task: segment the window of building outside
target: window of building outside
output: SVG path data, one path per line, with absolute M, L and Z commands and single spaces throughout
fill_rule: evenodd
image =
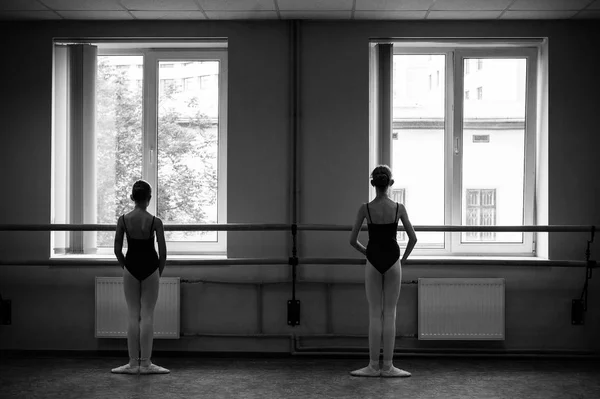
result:
M 402 204 L 406 206 L 405 197 L 405 189 L 403 188 L 392 188 L 391 193 L 391 199 L 395 202 Z M 397 240 L 400 242 L 398 243 L 402 243 L 406 244 L 407 242 L 407 236 L 405 231 L 400 231 L 397 235 Z M 399 221 L 400 225 L 403 222 Z
M 75 56 L 82 44 L 55 43 L 55 77 L 54 82 L 55 104 L 53 143 L 53 223 L 81 223 L 116 224 L 119 216 L 132 210 L 134 205 L 129 197 L 133 183 L 139 179 L 148 180 L 153 190 L 149 210 L 166 224 L 197 224 L 226 223 L 227 52 L 225 42 L 222 48 L 151 49 L 149 45 L 120 42 L 88 44 L 81 57 Z M 226 255 L 226 232 L 206 231 L 165 231 L 169 255 Z M 52 234 L 52 255 L 75 254 L 111 255 L 113 251 L 114 231 L 94 232 L 56 232 Z M 67 94 L 68 85 L 77 85 L 94 100 L 84 107 L 80 116 L 72 112 L 74 105 Z M 70 71 L 69 64 L 81 63 L 86 72 L 96 77 L 80 84 Z M 83 119 L 90 129 L 76 129 L 73 118 Z M 82 148 L 72 148 L 66 144 L 74 138 L 83 142 Z M 72 169 L 81 169 L 87 180 L 76 178 Z M 214 83 L 205 87 L 199 84 L 201 76 Z M 79 209 L 81 216 L 76 218 L 70 208 Z
M 492 226 L 496 225 L 496 189 L 466 189 L 466 196 L 467 200 L 466 209 L 466 226 Z M 471 241 L 494 241 L 496 236 L 496 232 L 465 232 L 466 240 Z
M 391 165 L 396 186 L 410 192 L 411 201 L 405 206 L 414 225 L 463 225 L 467 226 L 534 225 L 535 144 L 537 47 L 529 44 L 521 47 L 517 44 L 496 47 L 485 44 L 480 47 L 452 45 L 418 47 L 418 43 L 394 43 L 391 72 L 394 91 L 392 121 L 393 140 L 389 140 L 388 157 L 377 161 Z M 428 255 L 503 255 L 530 256 L 534 254 L 533 233 L 511 232 L 420 232 L 415 254 Z M 440 70 L 440 87 L 431 88 L 431 75 Z M 470 62 L 479 66 L 477 75 L 468 73 Z M 468 101 L 472 91 L 476 91 L 478 101 Z M 386 146 L 388 141 L 383 139 L 379 145 Z

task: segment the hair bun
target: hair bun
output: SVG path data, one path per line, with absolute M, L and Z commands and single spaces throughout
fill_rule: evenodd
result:
M 151 196 L 151 187 L 146 181 L 142 180 L 137 180 L 134 184 L 132 188 L 132 199 L 136 202 L 140 202 L 145 200 L 149 200 Z
M 378 173 L 380 174 L 375 174 L 373 177 L 373 183 L 377 186 L 387 186 L 389 183 L 390 179 L 388 175 L 383 173 Z

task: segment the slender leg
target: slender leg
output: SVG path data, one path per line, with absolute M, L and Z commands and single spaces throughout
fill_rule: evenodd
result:
M 365 273 L 365 285 L 367 298 L 369 306 L 369 349 L 371 364 L 378 366 L 381 347 L 382 327 L 382 301 L 383 297 L 382 288 L 382 280 L 383 276 L 367 261 Z
M 367 261 L 365 268 L 365 284 L 366 294 L 369 306 L 369 350 L 370 362 L 368 366 L 364 368 L 352 371 L 350 374 L 354 376 L 361 376 L 374 377 L 380 375 L 379 364 L 379 359 L 381 344 L 382 322 L 382 294 L 381 290 L 382 284 L 382 275 Z
M 383 358 L 384 362 L 391 362 L 393 357 L 395 343 L 396 327 L 396 314 L 397 302 L 399 297 L 401 285 L 401 278 L 402 272 L 398 262 L 388 270 L 384 276 L 383 299 Z
M 169 373 L 169 370 L 156 365 L 151 362 L 152 351 L 153 347 L 154 313 L 156 303 L 158 298 L 159 288 L 159 280 L 160 278 L 158 268 L 154 273 L 142 282 L 141 297 L 141 312 L 140 333 L 141 351 L 140 374 L 164 374 Z
M 142 361 L 141 366 L 147 366 L 150 364 L 153 344 L 153 322 L 155 306 L 158 298 L 159 286 L 159 279 L 158 270 L 142 281 L 141 286 L 142 286 L 141 290 L 140 335 L 141 358 L 146 360 Z
M 401 287 L 402 268 L 399 261 L 386 272 L 384 276 L 383 301 L 383 367 L 381 373 L 382 377 L 407 377 L 412 375 L 408 372 L 397 368 L 392 365 L 394 351 L 396 331 L 396 309 Z
M 127 341 L 129 359 L 129 363 L 111 370 L 113 373 L 128 374 L 137 374 L 139 367 L 138 363 L 140 344 L 140 331 L 139 324 L 141 308 L 140 298 L 141 288 L 140 282 L 134 277 L 130 273 L 126 268 L 123 272 L 123 282 L 124 292 L 128 310 L 128 318 Z

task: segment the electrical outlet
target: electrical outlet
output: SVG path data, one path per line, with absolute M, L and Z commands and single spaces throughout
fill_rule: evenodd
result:
M 583 300 L 578 299 L 574 299 L 573 301 L 572 299 L 572 325 L 583 325 L 584 323 L 584 313 Z
M 5 325 L 11 325 L 11 300 L 2 300 L 0 303 L 0 324 Z

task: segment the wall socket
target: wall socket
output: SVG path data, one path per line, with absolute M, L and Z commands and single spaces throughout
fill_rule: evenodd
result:
M 583 325 L 584 323 L 584 311 L 583 300 L 579 299 L 576 299 L 572 300 L 572 325 Z
M 0 324 L 3 325 L 11 325 L 12 320 L 11 309 L 11 300 L 2 300 L 0 303 Z

